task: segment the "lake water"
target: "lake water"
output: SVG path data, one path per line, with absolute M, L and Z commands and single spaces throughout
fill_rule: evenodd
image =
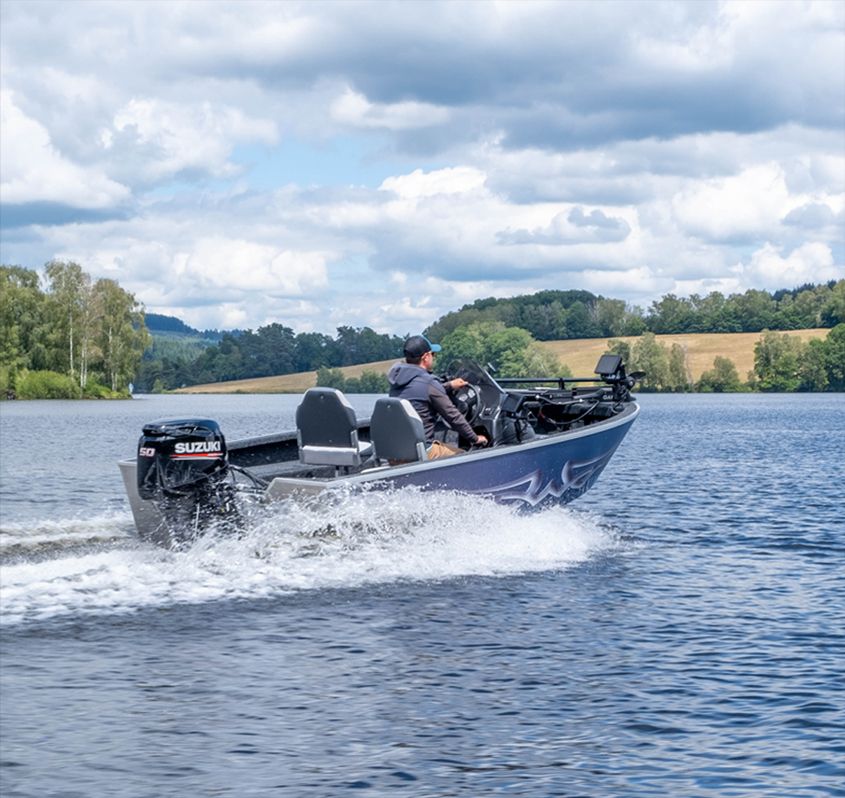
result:
M 115 460 L 133 452 L 142 423 L 161 416 L 216 417 L 230 439 L 292 426 L 295 396 L 161 396 L 122 402 L 16 402 L 0 404 L 0 713 L 0 791 L 4 798 L 62 796 L 471 796 L 845 796 L 845 395 L 641 396 L 642 414 L 593 489 L 569 507 L 523 516 L 478 498 L 409 492 L 340 497 L 329 506 L 294 506 L 288 515 L 264 517 L 243 540 L 206 540 L 185 553 L 171 553 L 136 543 Z M 367 415 L 374 397 L 352 397 L 360 414 Z

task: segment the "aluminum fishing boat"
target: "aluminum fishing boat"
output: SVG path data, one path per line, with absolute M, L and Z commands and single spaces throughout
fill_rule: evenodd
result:
M 248 504 L 276 502 L 320 494 L 338 487 L 397 488 L 412 486 L 426 490 L 449 490 L 485 496 L 528 509 L 555 503 L 566 503 L 582 495 L 597 479 L 640 411 L 630 392 L 642 374 L 627 374 L 620 356 L 603 355 L 592 378 L 494 378 L 487 370 L 467 361 L 455 363 L 447 377 L 459 376 L 468 382 L 453 398 L 473 428 L 487 437 L 490 444 L 449 457 L 429 460 L 421 419 L 408 401 L 396 398 L 376 399 L 371 418 L 359 420 L 340 390 L 314 387 L 305 393 L 296 413 L 296 430 L 227 443 L 217 423 L 209 419 L 158 420 L 144 427 L 135 458 L 119 462 L 139 537 L 167 547 L 182 547 L 210 528 L 241 530 L 248 521 L 243 509 Z M 460 446 L 457 434 L 444 428 L 437 436 Z

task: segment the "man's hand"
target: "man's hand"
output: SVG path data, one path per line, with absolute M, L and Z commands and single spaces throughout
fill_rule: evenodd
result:
M 487 446 L 489 441 L 486 436 L 479 434 L 478 433 L 477 438 L 475 445 L 483 447 Z
M 449 381 L 448 386 L 451 391 L 455 391 L 469 384 L 467 381 L 462 378 L 458 377 Z

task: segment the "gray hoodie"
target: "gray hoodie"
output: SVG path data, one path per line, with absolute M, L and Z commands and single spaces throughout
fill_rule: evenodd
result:
M 434 439 L 436 416 L 440 416 L 463 437 L 475 445 L 479 438 L 466 420 L 450 399 L 439 379 L 420 366 L 403 362 L 397 362 L 388 371 L 388 381 L 390 385 L 389 396 L 409 400 L 423 421 L 427 443 L 431 443 Z

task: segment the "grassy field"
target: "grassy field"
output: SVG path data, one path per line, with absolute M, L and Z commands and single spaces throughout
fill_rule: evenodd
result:
M 762 333 L 715 333 L 711 334 L 686 334 L 657 336 L 657 340 L 669 349 L 676 342 L 684 348 L 693 380 L 698 380 L 703 372 L 712 368 L 715 356 L 726 357 L 733 361 L 743 381 L 754 367 L 754 344 L 761 339 Z M 590 376 L 599 357 L 606 349 L 610 339 L 579 339 L 543 342 L 542 346 L 555 354 L 561 362 L 569 366 L 575 376 Z M 829 329 L 789 330 L 787 335 L 799 337 L 804 342 L 816 338 L 826 338 Z M 619 338 L 632 344 L 637 341 L 636 336 Z
M 735 363 L 741 379 L 745 379 L 749 371 L 753 369 L 753 348 L 763 333 L 719 333 L 715 334 L 690 334 L 657 336 L 658 340 L 669 348 L 674 342 L 684 347 L 693 379 L 698 380 L 702 373 L 712 367 L 714 358 L 718 355 L 727 357 Z M 285 375 L 192 386 L 181 389 L 177 393 L 301 393 L 316 384 L 316 371 Z M 606 351 L 610 339 L 576 339 L 558 341 L 542 342 L 541 346 L 552 352 L 569 367 L 575 376 L 590 376 L 600 355 Z M 385 374 L 395 359 L 340 368 L 345 377 L 359 377 L 364 370 Z M 827 337 L 828 329 L 793 330 L 786 333 L 804 340 Z M 620 339 L 633 343 L 637 338 L 629 337 Z

